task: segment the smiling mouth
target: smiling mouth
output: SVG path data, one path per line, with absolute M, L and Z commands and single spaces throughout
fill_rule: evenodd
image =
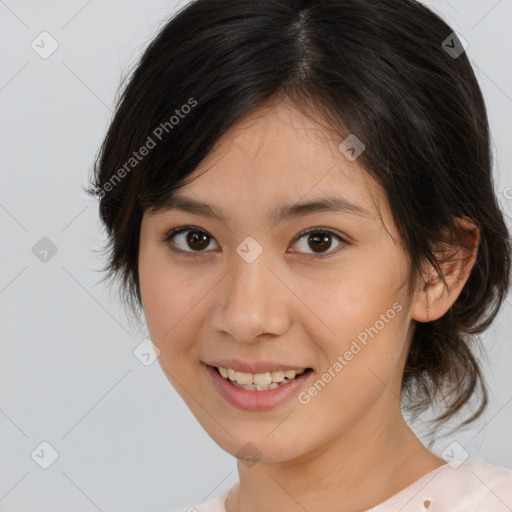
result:
M 213 367 L 217 373 L 235 387 L 251 391 L 266 391 L 279 388 L 286 385 L 293 381 L 298 377 L 312 371 L 312 368 L 299 369 L 286 371 L 282 370 L 255 374 L 247 373 L 221 367 Z

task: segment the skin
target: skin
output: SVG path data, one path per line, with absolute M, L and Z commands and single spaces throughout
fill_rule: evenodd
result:
M 450 287 L 449 292 L 431 269 L 431 285 L 423 292 L 424 279 L 418 278 L 415 295 L 408 297 L 409 258 L 401 246 L 384 191 L 355 161 L 348 160 L 338 149 L 341 140 L 298 112 L 288 100 L 268 102 L 229 130 L 191 176 L 198 178 L 179 191 L 182 195 L 214 205 L 231 219 L 227 223 L 181 211 L 145 212 L 140 231 L 139 276 L 144 312 L 152 341 L 160 350 L 159 360 L 164 372 L 205 430 L 225 450 L 234 456 L 250 442 L 257 447 L 259 460 L 253 466 L 238 460 L 239 482 L 226 501 L 227 512 L 260 512 L 264 510 L 330 512 L 342 503 L 345 511 L 360 511 L 375 506 L 446 462 L 425 448 L 405 422 L 400 409 L 400 388 L 406 357 L 416 322 L 422 322 L 431 320 L 441 317 L 457 298 L 475 261 L 479 233 L 467 258 L 448 265 L 445 277 Z M 306 406 L 294 398 L 271 411 L 249 412 L 232 407 L 213 387 L 203 362 L 219 358 L 273 360 L 313 369 L 319 378 L 344 353 L 359 334 L 378 320 L 396 302 L 403 308 Z M 275 225 L 267 223 L 266 213 L 276 206 L 335 194 L 365 207 L 371 214 L 365 217 L 347 213 L 317 212 Z M 198 246 L 187 244 L 186 233 L 166 242 L 161 241 L 172 227 L 192 225 L 208 233 L 210 242 L 198 257 L 173 254 L 170 245 L 198 255 Z M 351 243 L 345 244 L 332 237 L 324 260 L 311 260 L 317 246 L 296 235 L 309 228 L 327 228 Z M 236 253 L 237 246 L 250 235 L 264 250 L 250 265 Z M 373 201 L 377 202 L 388 233 L 378 215 Z M 463 226 L 473 228 L 469 221 L 461 219 Z

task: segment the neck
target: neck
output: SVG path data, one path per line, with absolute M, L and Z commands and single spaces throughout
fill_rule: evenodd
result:
M 354 512 L 369 509 L 381 503 L 429 472 L 444 464 L 444 460 L 439 458 L 424 447 L 405 422 L 398 406 L 395 415 L 389 415 L 389 408 L 362 418 L 341 435 L 333 438 L 329 442 L 294 459 L 282 462 L 259 462 L 250 467 L 238 461 L 239 482 L 226 501 L 226 512 L 260 512 L 264 510 L 279 510 L 283 512 L 294 512 L 302 508 L 311 512 L 331 512 L 343 506 L 343 512 Z

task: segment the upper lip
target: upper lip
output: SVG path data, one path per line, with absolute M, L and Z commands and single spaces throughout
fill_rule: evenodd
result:
M 300 365 L 293 365 L 275 362 L 276 361 L 255 361 L 249 362 L 236 359 L 225 359 L 221 360 L 209 361 L 208 365 L 216 367 L 222 367 L 228 369 L 232 369 L 239 372 L 255 374 L 283 370 L 293 370 L 310 368 L 308 366 Z

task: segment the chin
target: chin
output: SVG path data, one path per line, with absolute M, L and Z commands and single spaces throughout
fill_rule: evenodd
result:
M 221 427 L 217 425 L 213 426 L 209 421 L 207 425 L 202 426 L 218 446 L 239 460 L 241 464 L 246 464 L 249 468 L 258 462 L 269 463 L 280 463 L 290 461 L 302 455 L 304 447 L 304 439 L 299 440 L 295 439 L 284 429 L 279 435 L 276 430 L 272 430 L 276 425 L 271 428 L 262 428 L 262 424 L 254 423 L 246 429 L 241 425 L 238 430 L 227 428 L 232 437 Z

